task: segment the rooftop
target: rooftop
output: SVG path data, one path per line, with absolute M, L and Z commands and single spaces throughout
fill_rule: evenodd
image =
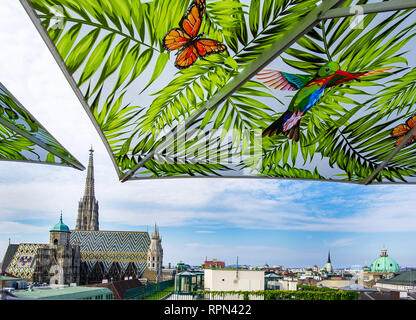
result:
M 416 270 L 411 270 L 407 271 L 401 272 L 392 278 L 388 279 L 382 279 L 378 281 L 378 283 L 391 284 L 397 285 L 416 286 Z
M 0 281 L 17 281 L 22 279 L 14 277 L 8 276 L 1 276 L 0 274 Z
M 97 287 L 80 287 L 68 287 L 52 289 L 35 289 L 31 291 L 15 291 L 14 293 L 18 298 L 31 300 L 34 299 L 39 299 L 62 300 L 72 300 L 85 298 L 94 295 L 100 295 L 112 294 L 111 290 L 107 288 Z

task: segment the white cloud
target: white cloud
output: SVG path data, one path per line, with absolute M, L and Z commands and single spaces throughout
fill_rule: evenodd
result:
M 331 242 L 326 242 L 325 240 L 326 245 L 328 245 L 332 247 L 345 247 L 350 246 L 354 243 L 354 239 L 352 238 L 341 238 L 336 240 L 335 240 Z

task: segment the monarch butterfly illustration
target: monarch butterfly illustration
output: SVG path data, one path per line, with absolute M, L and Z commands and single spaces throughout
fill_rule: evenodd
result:
M 398 138 L 395 144 L 397 146 L 405 139 L 405 135 L 416 125 L 416 114 L 414 115 L 408 119 L 405 124 L 401 124 L 395 127 L 392 131 L 392 136 Z M 412 143 L 416 141 L 416 135 L 412 137 L 411 137 L 407 143 L 406 145 L 410 145 Z
M 220 53 L 226 51 L 227 47 L 219 41 L 205 38 L 201 38 L 204 34 L 198 34 L 201 26 L 206 7 L 205 0 L 194 0 L 179 23 L 179 28 L 174 28 L 167 33 L 163 39 L 163 47 L 169 51 L 178 50 L 175 66 L 179 69 L 184 69 L 193 65 L 198 58 L 202 58 L 215 53 Z

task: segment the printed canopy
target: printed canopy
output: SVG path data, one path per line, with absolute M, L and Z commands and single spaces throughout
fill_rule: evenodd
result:
M 17 161 L 25 161 L 70 166 L 80 170 L 86 169 L 48 133 L 42 126 L 12 95 L 0 82 L 0 160 Z
M 150 178 L 196 176 L 292 178 L 368 183 L 416 183 L 416 117 L 416 72 L 415 65 L 416 3 L 412 0 L 377 1 L 329 0 L 205 0 L 20 0 L 48 45 L 100 134 L 111 155 L 121 181 Z

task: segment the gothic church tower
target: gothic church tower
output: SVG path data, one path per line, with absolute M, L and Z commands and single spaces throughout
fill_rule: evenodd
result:
M 76 223 L 76 230 L 87 231 L 99 231 L 98 208 L 99 210 L 98 203 L 95 198 L 94 185 L 93 151 L 92 146 L 90 150 L 89 162 L 86 181 L 85 189 L 83 198 L 79 202 L 78 215 Z
M 330 256 L 330 252 L 328 250 L 328 258 L 326 266 L 326 270 L 328 273 L 332 273 L 333 271 L 333 269 Z
M 149 270 L 155 272 L 157 281 L 158 282 L 162 281 L 162 271 L 163 255 L 163 251 L 161 243 L 161 238 L 157 229 L 157 228 L 155 223 L 155 228 L 148 251 L 148 261 L 147 265 Z

